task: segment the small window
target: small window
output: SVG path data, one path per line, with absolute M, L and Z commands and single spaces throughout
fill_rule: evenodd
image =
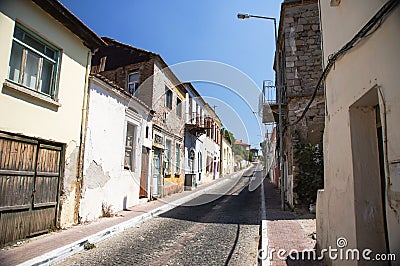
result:
M 180 156 L 181 152 L 180 149 L 180 145 L 178 144 L 176 144 L 176 160 L 175 173 L 180 173 L 180 163 L 181 159 Z
M 130 94 L 135 94 L 137 91 L 139 87 L 139 72 L 135 72 L 128 74 L 128 76 L 127 89 Z
M 182 102 L 180 98 L 178 97 L 177 96 L 176 111 L 177 116 L 182 117 Z
M 127 123 L 126 139 L 125 150 L 124 168 L 133 171 L 135 171 L 136 151 L 136 126 L 133 125 L 129 123 Z
M 146 126 L 145 133 L 145 138 L 149 138 L 149 128 L 150 127 Z
M 8 79 L 30 89 L 48 95 L 54 99 L 56 94 L 57 81 L 57 73 L 59 66 L 59 61 L 60 51 L 53 46 L 20 25 L 17 24 L 15 28 L 14 33 L 10 59 L 9 64 L 9 70 Z
M 173 94 L 171 90 L 167 87 L 165 89 L 165 106 L 169 108 L 170 109 L 172 109 L 172 96 Z

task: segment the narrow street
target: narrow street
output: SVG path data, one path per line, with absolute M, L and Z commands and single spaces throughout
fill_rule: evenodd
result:
M 175 208 L 152 219 L 137 227 L 129 229 L 96 245 L 96 248 L 79 253 L 63 261 L 58 265 L 96 265 L 100 264 L 107 265 L 115 264 L 144 265 L 253 265 L 256 260 L 259 237 L 260 211 L 260 193 L 259 188 L 250 192 L 248 186 L 255 168 L 254 164 L 240 176 L 232 179 L 215 189 L 182 206 Z M 215 200 L 216 195 L 223 195 Z

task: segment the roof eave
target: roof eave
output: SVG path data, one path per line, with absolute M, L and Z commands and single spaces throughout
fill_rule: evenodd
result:
M 60 2 L 56 0 L 31 0 L 36 4 L 54 18 L 62 24 L 68 29 L 82 40 L 84 45 L 92 50 L 94 50 L 101 46 L 106 45 L 106 43 L 93 31 L 78 18 Z

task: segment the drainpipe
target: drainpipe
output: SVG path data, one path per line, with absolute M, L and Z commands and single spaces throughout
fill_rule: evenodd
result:
M 87 55 L 85 79 L 83 98 L 81 117 L 80 143 L 79 148 L 79 154 L 77 166 L 77 179 L 75 200 L 74 219 L 74 223 L 80 223 L 79 214 L 81 194 L 83 182 L 83 174 L 84 160 L 85 144 L 87 129 L 87 125 L 89 106 L 89 101 L 90 97 L 89 86 L 90 82 L 89 78 L 91 66 L 91 61 L 92 55 L 95 52 L 89 51 Z
M 223 143 L 222 137 L 224 134 L 224 130 L 222 129 L 220 129 L 220 134 L 219 138 L 220 142 L 219 147 L 220 145 L 220 158 L 219 162 L 220 166 L 220 178 L 222 178 L 224 173 L 223 172 L 223 147 L 222 143 Z

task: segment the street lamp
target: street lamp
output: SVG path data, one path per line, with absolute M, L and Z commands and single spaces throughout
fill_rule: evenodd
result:
M 257 18 L 261 19 L 272 20 L 274 23 L 275 45 L 275 63 L 277 76 L 276 80 L 276 87 L 278 94 L 278 101 L 279 123 L 278 127 L 279 131 L 279 146 L 278 167 L 279 175 L 281 178 L 281 206 L 282 210 L 285 210 L 285 206 L 284 202 L 285 198 L 285 181 L 283 175 L 281 160 L 283 149 L 283 142 L 282 137 L 283 133 L 282 126 L 282 97 L 281 90 L 282 88 L 280 82 L 280 69 L 278 55 L 278 44 L 277 39 L 278 37 L 277 32 L 276 19 L 272 17 L 253 15 L 241 13 L 237 13 L 237 17 L 239 19 Z

